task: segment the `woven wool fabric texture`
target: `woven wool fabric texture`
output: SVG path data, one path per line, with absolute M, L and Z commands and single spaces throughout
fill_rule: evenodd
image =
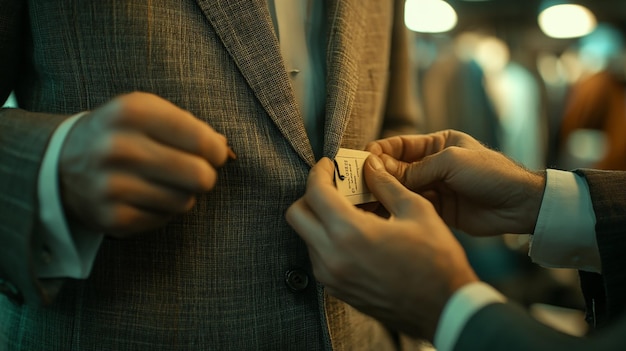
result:
M 0 0 L 0 95 L 14 89 L 21 109 L 0 111 L 0 277 L 16 284 L 28 302 L 20 307 L 0 296 L 0 350 L 390 350 L 403 343 L 409 348 L 418 344 L 403 338 L 398 339 L 379 323 L 327 295 L 313 280 L 305 245 L 283 219 L 286 208 L 304 193 L 307 173 L 315 161 L 294 97 L 264 0 L 139 0 L 127 1 L 31 0 Z M 31 239 L 38 231 L 36 188 L 37 170 L 48 140 L 56 125 L 69 115 L 96 108 L 116 96 L 134 91 L 154 93 L 189 111 L 227 137 L 238 158 L 220 170 L 216 189 L 200 197 L 195 207 L 160 230 L 127 240 L 104 240 L 89 279 L 64 281 L 60 292 L 58 281 L 39 282 L 31 270 Z M 416 118 L 409 85 L 410 75 L 401 9 L 403 1 L 381 0 L 333 0 L 327 2 L 327 95 L 324 155 L 333 157 L 339 147 L 358 149 L 382 135 L 400 131 L 415 132 Z M 285 284 L 285 272 L 296 269 L 306 272 L 311 280 L 305 291 L 293 292 Z

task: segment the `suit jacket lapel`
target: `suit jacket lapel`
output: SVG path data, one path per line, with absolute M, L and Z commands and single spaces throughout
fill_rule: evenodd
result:
M 324 156 L 333 158 L 339 147 L 352 110 L 358 83 L 358 65 L 360 60 L 364 17 L 363 9 L 358 0 L 329 0 L 327 4 L 329 33 L 329 40 L 327 48 L 327 93 L 325 131 Z
M 315 163 L 315 158 L 305 130 L 304 123 L 297 106 L 295 97 L 281 56 L 279 44 L 275 34 L 271 18 L 267 8 L 266 0 L 196 0 L 205 15 L 212 25 L 258 99 L 279 129 L 300 156 L 311 165 Z

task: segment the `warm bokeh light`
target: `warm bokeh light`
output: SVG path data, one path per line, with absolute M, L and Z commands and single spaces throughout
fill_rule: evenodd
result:
M 547 36 L 555 38 L 573 38 L 583 36 L 593 31 L 597 23 L 594 14 L 588 9 L 580 5 L 570 4 L 562 4 L 553 6 L 547 8 L 540 13 L 538 19 L 539 25 L 541 29 Z
M 537 70 L 540 75 L 548 86 L 555 86 L 564 84 L 564 79 L 561 73 L 559 60 L 557 56 L 551 53 L 539 53 L 537 59 Z
M 567 152 L 579 162 L 584 162 L 587 164 L 592 164 L 602 159 L 608 150 L 608 142 L 606 134 L 600 130 L 578 129 L 569 136 L 567 140 Z
M 456 26 L 458 18 L 455 10 L 446 1 L 440 0 L 407 0 L 405 4 L 405 24 L 411 31 L 426 33 L 440 33 L 450 31 Z
M 491 36 L 482 39 L 478 44 L 476 48 L 476 60 L 487 73 L 494 72 L 498 72 L 502 71 L 509 61 L 510 57 L 510 53 L 506 44 L 498 38 Z

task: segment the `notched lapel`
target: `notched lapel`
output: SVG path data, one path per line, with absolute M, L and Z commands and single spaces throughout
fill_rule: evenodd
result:
M 357 0 L 329 0 L 328 8 L 329 39 L 327 49 L 327 94 L 325 132 L 324 155 L 328 157 L 334 157 L 339 147 L 352 110 L 358 83 L 358 67 L 361 56 L 365 14 L 364 6 Z
M 266 0 L 196 0 L 205 15 L 215 30 L 256 96 L 282 133 L 301 157 L 312 166 L 316 161 L 308 138 L 305 129 L 302 117 L 298 109 L 294 93 L 284 66 L 278 41 L 275 35 L 271 19 L 267 7 Z

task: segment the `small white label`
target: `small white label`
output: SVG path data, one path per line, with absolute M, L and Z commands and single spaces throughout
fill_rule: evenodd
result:
M 363 166 L 366 159 L 370 154 L 370 152 L 340 148 L 335 158 L 335 183 L 340 193 L 344 195 L 351 203 L 355 205 L 377 201 L 373 194 L 369 190 L 366 185 L 363 173 Z

